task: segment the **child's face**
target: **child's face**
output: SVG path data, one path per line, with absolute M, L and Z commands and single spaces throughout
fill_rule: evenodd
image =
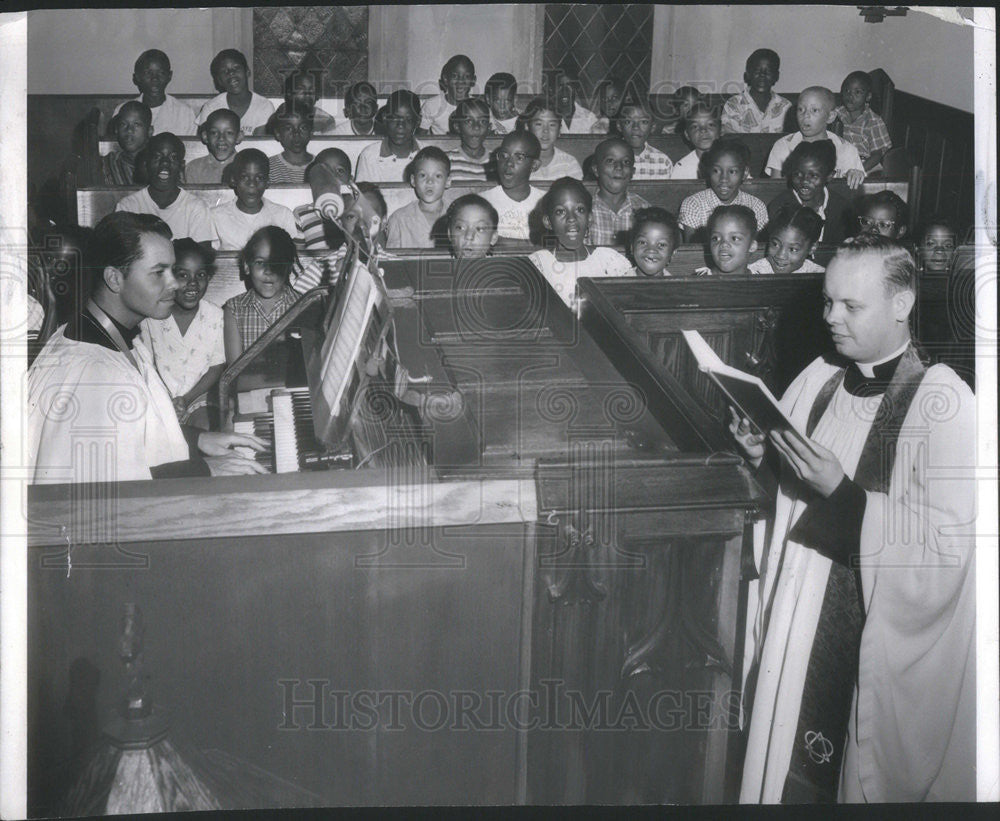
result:
M 316 99 L 315 79 L 310 74 L 302 74 L 295 77 L 293 83 L 292 100 L 296 100 L 311 108 L 315 105 Z
M 342 155 L 335 153 L 331 153 L 324 156 L 321 163 L 330 170 L 341 183 L 346 183 L 350 179 L 351 173 L 351 168 L 349 159 L 346 155 Z
M 590 211 L 581 193 L 571 188 L 564 188 L 559 190 L 553 198 L 549 212 L 543 216 L 544 226 L 553 233 L 562 247 L 568 250 L 576 250 L 583 246 L 590 221 Z
M 539 141 L 542 152 L 552 149 L 560 134 L 561 128 L 561 120 L 556 112 L 548 110 L 541 110 L 533 116 L 529 123 L 529 129 Z
M 746 225 L 738 218 L 726 216 L 716 220 L 711 231 L 709 243 L 712 257 L 718 270 L 722 273 L 732 273 L 746 266 L 749 255 L 757 249 L 757 244 Z
M 426 204 L 437 203 L 441 201 L 448 184 L 448 172 L 443 164 L 431 159 L 424 159 L 413 169 L 410 179 L 410 183 L 420 201 Z
M 513 105 L 515 94 L 515 90 L 511 88 L 502 88 L 492 87 L 487 95 L 487 99 L 494 115 L 501 119 L 506 119 L 514 110 Z
M 795 168 L 791 171 L 789 179 L 792 189 L 796 192 L 803 203 L 814 203 L 821 204 L 824 199 L 824 192 L 829 176 L 828 171 L 815 159 L 808 158 L 798 162 Z
M 652 128 L 653 122 L 652 115 L 639 107 L 624 107 L 620 113 L 620 122 L 623 136 L 636 153 L 641 152 L 644 148 Z
M 237 144 L 242 141 L 242 133 L 238 125 L 229 116 L 222 116 L 208 119 L 202 139 L 214 158 L 219 161 L 225 161 L 234 154 Z
M 813 138 L 825 134 L 827 126 L 832 119 L 833 113 L 829 100 L 823 96 L 813 93 L 807 93 L 799 96 L 797 108 L 797 120 L 800 132 L 806 138 Z
M 413 110 L 406 104 L 401 104 L 393 111 L 387 113 L 385 117 L 386 136 L 391 145 L 402 147 L 409 146 L 412 142 L 414 133 L 417 127 L 419 119 Z
M 185 253 L 177 257 L 172 271 L 178 283 L 178 289 L 175 294 L 175 301 L 177 305 L 186 310 L 193 310 L 204 296 L 206 292 L 209 280 L 209 276 L 205 261 L 200 254 Z
M 166 87 L 172 78 L 172 73 L 164 62 L 158 56 L 146 60 L 139 70 L 133 74 L 133 81 L 143 95 L 157 100 L 164 96 Z
M 364 235 L 368 237 L 373 219 L 377 217 L 381 222 L 382 218 L 378 211 L 378 204 L 370 195 L 364 194 L 361 198 L 350 202 L 347 206 L 341 220 L 342 226 L 349 235 L 357 237 L 359 224 Z
M 632 152 L 621 145 L 614 144 L 602 150 L 596 158 L 595 166 L 599 189 L 616 196 L 626 191 L 634 173 L 634 161 Z
M 757 59 L 750 65 L 743 78 L 752 91 L 762 94 L 769 94 L 778 78 L 778 71 L 771 60 L 765 56 Z
M 233 58 L 225 58 L 220 63 L 214 76 L 217 87 L 231 95 L 242 95 L 248 90 L 248 71 L 239 61 Z
M 565 116 L 571 115 L 575 109 L 575 94 L 574 83 L 572 79 L 562 75 L 559 79 L 556 94 L 556 100 L 560 115 Z
M 458 128 L 462 144 L 465 148 L 478 152 L 482 146 L 490 124 L 490 119 L 488 113 L 473 108 L 467 116 L 458 122 Z
M 496 153 L 498 177 L 502 187 L 506 189 L 515 188 L 529 182 L 531 173 L 538 168 L 538 158 L 534 155 L 532 146 L 517 133 L 506 136 Z
M 244 205 L 255 206 L 261 203 L 267 187 L 268 174 L 261 162 L 255 160 L 251 160 L 244 163 L 242 167 L 232 180 L 232 184 L 238 201 Z
M 277 139 L 285 151 L 292 153 L 300 154 L 305 152 L 312 135 L 313 123 L 308 119 L 292 113 L 278 120 L 275 130 Z
M 475 83 L 476 77 L 473 68 L 469 63 L 462 61 L 449 71 L 446 75 L 442 75 L 441 83 L 446 94 L 454 103 L 468 97 Z
M 289 277 L 291 262 L 276 262 L 272 263 L 270 243 L 267 239 L 260 239 L 254 248 L 249 260 L 249 270 L 252 287 L 261 299 L 271 299 L 277 296 L 284 287 Z
M 867 211 L 858 218 L 862 233 L 875 234 L 894 239 L 901 235 L 901 227 L 897 223 L 897 217 L 895 209 L 888 205 L 882 204 L 868 206 Z
M 184 167 L 183 156 L 171 140 L 159 140 L 147 153 L 146 169 L 150 187 L 161 192 L 166 192 L 177 189 L 179 185 L 179 180 Z
M 845 81 L 841 88 L 841 96 L 843 105 L 849 112 L 854 113 L 861 111 L 870 100 L 871 94 L 865 84 L 857 78 L 853 78 Z
M 944 273 L 948 271 L 956 248 L 956 236 L 946 226 L 931 226 L 927 231 L 918 249 L 925 272 Z
M 126 112 L 119 112 L 116 123 L 116 137 L 119 145 L 128 155 L 135 156 L 148 142 L 151 128 L 137 111 L 130 110 Z
M 722 153 L 707 171 L 709 186 L 723 203 L 731 203 L 739 193 L 740 187 L 745 178 L 747 169 L 736 156 L 728 153 Z
M 478 205 L 466 205 L 457 212 L 448 228 L 449 240 L 456 258 L 480 258 L 485 256 L 498 240 L 497 226 L 492 221 L 487 211 Z
M 603 90 L 600 107 L 600 113 L 606 117 L 614 117 L 617 113 L 623 97 L 623 90 L 615 85 L 606 85 Z
M 698 152 L 705 152 L 718 137 L 720 132 L 720 123 L 718 119 L 708 112 L 701 114 L 696 114 L 688 123 L 685 132 L 688 140 Z
M 378 111 L 378 99 L 366 89 L 356 93 L 347 112 L 349 119 L 366 120 L 372 119 Z
M 789 274 L 800 268 L 811 250 L 812 244 L 806 236 L 796 228 L 789 226 L 773 234 L 769 239 L 767 255 L 776 274 Z
M 650 222 L 642 225 L 635 238 L 632 245 L 632 256 L 639 270 L 647 276 L 660 276 L 667 266 L 674 251 L 674 235 L 670 227 L 664 224 Z

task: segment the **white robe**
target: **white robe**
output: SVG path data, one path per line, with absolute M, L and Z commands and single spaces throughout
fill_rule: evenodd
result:
M 133 354 L 141 373 L 118 351 L 96 344 L 66 339 L 63 326 L 48 341 L 28 372 L 27 427 L 27 456 L 34 483 L 104 482 L 151 479 L 150 468 L 161 464 L 189 459 L 189 450 L 168 393 L 153 364 L 151 354 L 138 337 L 133 341 Z
M 974 579 L 975 419 L 973 394 L 949 367 L 938 365 L 928 369 L 910 406 L 899 437 L 888 493 L 867 492 L 860 547 L 865 623 L 861 639 L 858 681 L 851 713 L 841 778 L 840 801 L 975 800 L 975 618 Z M 780 802 L 789 765 L 814 630 L 822 603 L 831 560 L 785 537 L 806 506 L 796 495 L 797 481 L 785 475 L 779 492 L 768 555 L 759 557 L 760 599 L 754 634 L 758 638 L 767 617 L 744 766 L 741 802 Z M 812 437 L 837 454 L 847 475 L 852 477 L 881 397 L 858 400 L 839 387 Z M 837 368 L 817 359 L 794 381 L 781 400 L 786 413 L 804 429 L 816 396 Z

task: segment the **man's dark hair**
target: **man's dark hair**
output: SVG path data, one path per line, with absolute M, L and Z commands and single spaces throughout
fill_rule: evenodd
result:
M 212 60 L 210 66 L 210 73 L 214 78 L 222 62 L 227 59 L 232 59 L 241 64 L 244 69 L 249 72 L 249 66 L 245 56 L 239 51 L 235 49 L 224 49 L 217 54 Z
M 168 240 L 172 240 L 171 228 L 159 216 L 120 211 L 106 215 L 95 227 L 91 249 L 98 280 L 102 280 L 101 272 L 107 267 L 114 267 L 127 275 L 129 267 L 142 255 L 141 237 L 145 234 L 157 234 Z

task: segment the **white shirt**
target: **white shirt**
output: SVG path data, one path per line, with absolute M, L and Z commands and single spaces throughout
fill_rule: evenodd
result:
M 416 140 L 410 154 L 405 158 L 399 158 L 392 152 L 387 156 L 381 156 L 382 142 L 381 140 L 361 150 L 355 169 L 355 177 L 356 181 L 385 182 L 405 182 L 404 175 L 405 169 L 422 146 Z
M 594 113 L 587 109 L 576 103 L 573 117 L 571 123 L 567 126 L 563 120 L 562 134 L 589 134 L 593 133 L 593 128 L 598 122 L 598 118 Z
M 837 167 L 832 176 L 837 177 L 844 177 L 849 170 L 857 169 L 864 172 L 864 167 L 857 150 L 855 146 L 832 133 L 828 132 L 826 138 L 832 141 L 836 149 L 837 155 Z M 796 146 L 801 142 L 803 138 L 800 132 L 778 139 L 773 146 L 766 164 L 766 170 L 774 176 L 781 176 L 784 162 Z
M 146 187 L 122 198 L 116 205 L 115 210 L 143 214 L 153 214 L 164 220 L 171 229 L 174 239 L 189 237 L 199 242 L 210 240 L 214 238 L 208 209 L 201 198 L 181 188 L 175 201 L 164 209 L 160 209 L 150 196 Z
M 421 114 L 420 129 L 429 129 L 431 134 L 438 135 L 449 135 L 449 122 L 450 116 L 457 106 L 448 102 L 444 94 L 442 93 L 421 102 Z
M 139 370 L 120 352 L 96 344 L 65 339 L 65 326 L 56 331 L 27 373 L 27 452 L 33 483 L 151 480 L 150 467 L 188 459 L 190 455 L 169 394 L 153 365 L 152 355 L 138 336 L 133 342 L 132 353 Z M 72 403 L 65 403 L 65 396 L 72 396 Z
M 529 257 L 567 306 L 576 311 L 578 307 L 576 288 L 577 279 L 584 277 L 617 277 L 634 275 L 634 268 L 625 256 L 610 247 L 601 246 L 593 249 L 586 259 L 573 262 L 559 262 L 552 251 L 544 249 L 532 253 Z
M 497 211 L 499 217 L 498 226 L 498 232 L 500 236 L 512 239 L 530 240 L 529 226 L 529 215 L 545 193 L 541 190 L 530 186 L 528 195 L 522 202 L 511 199 L 500 185 L 486 191 L 481 194 Z
M 252 97 L 248 109 L 240 119 L 241 132 L 245 136 L 251 136 L 255 128 L 266 125 L 269 119 L 275 111 L 273 104 L 266 98 L 251 91 Z M 200 125 L 205 122 L 209 114 L 216 110 L 229 108 L 227 93 L 223 92 L 210 100 L 203 105 L 196 118 L 196 123 Z
M 151 107 L 152 119 L 152 134 L 172 133 L 178 136 L 192 136 L 196 134 L 195 110 L 185 103 L 166 93 L 164 102 L 159 106 Z M 124 102 L 114 109 L 113 116 L 117 114 Z M 142 96 L 133 99 L 142 103 Z
M 371 130 L 367 134 L 357 135 L 353 128 L 352 121 L 346 117 L 336 123 L 332 130 L 328 132 L 330 135 L 343 136 L 374 136 L 374 121 Z
M 223 312 L 218 306 L 202 300 L 186 332 L 182 334 L 173 315 L 163 319 L 145 318 L 140 323 L 140 338 L 152 353 L 155 366 L 165 386 L 172 397 L 182 396 L 193 388 L 210 367 L 225 363 Z
M 550 162 L 532 173 L 532 179 L 537 180 L 554 180 L 564 177 L 570 177 L 580 180 L 584 177 L 580 163 L 570 154 L 554 146 L 554 155 Z
M 292 211 L 288 208 L 264 198 L 261 210 L 255 214 L 248 214 L 240 210 L 234 200 L 213 207 L 210 212 L 214 233 L 213 246 L 221 250 L 242 250 L 250 236 L 260 228 L 271 225 L 277 226 L 285 230 L 293 239 L 301 237 L 301 233 L 296 224 Z
M 695 151 L 693 150 L 683 157 L 674 164 L 671 174 L 670 179 L 688 179 L 693 180 L 698 179 L 698 174 L 700 159 Z

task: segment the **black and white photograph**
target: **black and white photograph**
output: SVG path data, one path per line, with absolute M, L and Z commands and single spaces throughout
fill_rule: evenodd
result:
M 46 818 L 241 809 L 925 803 L 1000 801 L 998 674 L 996 11 L 960 6 L 553 4 L 0 8 L 0 817 Z

